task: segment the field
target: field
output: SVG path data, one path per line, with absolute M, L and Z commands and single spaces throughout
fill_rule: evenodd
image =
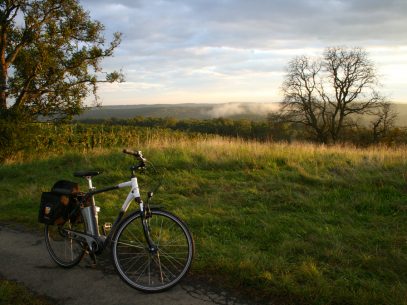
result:
M 287 144 L 247 142 L 216 137 L 174 137 L 169 133 L 165 136 L 150 137 L 147 142 L 140 137 L 136 147 L 129 141 L 126 146 L 141 149 L 147 158 L 156 165 L 164 179 L 154 198 L 154 202 L 177 214 L 188 223 L 196 241 L 197 253 L 192 270 L 193 275 L 243 292 L 260 300 L 283 304 L 381 304 L 396 305 L 407 304 L 407 148 L 384 148 L 358 149 L 350 147 L 330 147 L 305 144 Z M 93 180 L 96 186 L 114 185 L 127 179 L 132 159 L 120 152 L 119 145 L 85 147 L 78 149 L 71 141 L 72 150 L 62 146 L 54 150 L 42 150 L 38 153 L 18 154 L 0 166 L 0 220 L 39 227 L 36 222 L 41 191 L 47 191 L 57 179 L 74 179 L 71 172 L 82 169 L 103 169 L 104 173 Z M 102 210 L 101 222 L 113 220 L 126 194 L 119 191 L 102 194 L 96 199 Z M 157 175 L 140 175 L 140 185 L 148 190 L 156 185 Z M 82 190 L 86 184 L 81 181 Z

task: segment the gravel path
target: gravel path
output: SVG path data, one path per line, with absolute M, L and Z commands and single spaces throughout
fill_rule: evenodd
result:
M 26 286 L 39 294 L 48 296 L 60 305 L 117 305 L 145 304 L 152 305 L 209 305 L 213 304 L 222 305 L 250 305 L 254 304 L 239 299 L 225 292 L 220 292 L 206 285 L 193 284 L 193 279 L 187 277 L 179 284 L 168 291 L 156 294 L 145 294 L 129 287 L 119 278 L 109 260 L 108 252 L 99 257 L 97 268 L 89 268 L 90 260 L 88 256 L 77 266 L 71 269 L 64 269 L 59 267 L 52 262 L 46 249 L 43 237 L 36 232 L 30 232 L 26 229 L 17 229 L 4 225 L 0 225 L 0 273 L 4 278 L 21 282 Z

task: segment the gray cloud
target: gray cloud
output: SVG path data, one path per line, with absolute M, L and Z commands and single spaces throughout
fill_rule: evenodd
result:
M 407 46 L 407 1 L 401 0 L 245 0 L 80 0 L 85 8 L 89 10 L 91 16 L 105 24 L 108 35 L 116 31 L 123 32 L 123 41 L 112 59 L 106 60 L 106 67 L 123 68 L 128 80 L 134 83 L 151 84 L 158 83 L 168 90 L 180 90 L 185 87 L 198 89 L 201 83 L 207 88 L 237 75 L 251 77 L 255 74 L 262 74 L 264 79 L 282 73 L 289 59 L 306 51 L 312 53 L 320 53 L 326 46 L 337 45 L 359 46 L 369 48 L 374 47 Z
M 407 31 L 407 2 L 394 0 L 386 1 L 371 0 L 367 1 L 287 0 L 241 0 L 227 1 L 217 0 L 131 1 L 119 0 L 114 2 L 86 0 L 81 1 L 97 19 L 107 22 L 110 30 L 118 30 L 124 33 L 126 38 L 144 48 L 148 45 L 154 50 L 161 47 L 204 46 L 228 46 L 246 48 L 263 48 L 278 47 L 274 41 L 295 40 L 303 41 L 311 39 L 331 42 L 332 40 L 352 38 L 366 43 L 370 40 L 381 41 L 395 40 L 406 41 L 403 29 Z

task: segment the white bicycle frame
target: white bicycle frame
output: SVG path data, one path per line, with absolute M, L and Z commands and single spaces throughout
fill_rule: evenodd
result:
M 132 177 L 130 181 L 124 182 L 112 187 L 102 188 L 104 189 L 97 190 L 93 186 L 92 181 L 92 177 L 86 177 L 87 181 L 88 179 L 89 191 L 92 196 L 92 205 L 95 205 L 94 195 L 100 193 L 108 191 L 127 187 L 131 187 L 131 189 L 127 197 L 122 206 L 121 211 L 121 212 L 125 213 L 133 200 L 135 200 L 139 203 L 141 212 L 145 210 L 144 209 L 143 203 L 140 197 L 140 193 L 138 183 L 138 181 L 136 177 Z
M 100 236 L 98 228 L 98 212 L 96 208 L 94 196 L 96 194 L 113 190 L 127 187 L 131 187 L 131 189 L 121 208 L 119 215 L 116 220 L 112 227 L 113 228 L 119 223 L 124 214 L 127 210 L 134 199 L 139 205 L 141 214 L 145 213 L 144 212 L 144 204 L 140 197 L 140 192 L 137 179 L 136 177 L 132 177 L 130 181 L 124 182 L 114 186 L 96 190 L 92 183 L 92 176 L 85 176 L 89 186 L 89 193 L 91 197 L 91 206 L 81 209 L 83 210 L 88 209 L 87 213 L 82 213 L 85 214 L 84 220 L 87 230 L 87 234 L 70 230 L 66 230 L 75 236 L 80 237 L 85 239 L 88 244 L 90 249 L 93 250 L 94 248 L 94 243 L 96 243 L 96 247 L 101 245 L 105 243 L 105 236 Z
M 144 211 L 144 207 L 143 202 L 140 198 L 140 193 L 137 178 L 133 177 L 130 181 L 118 184 L 117 188 L 121 189 L 119 188 L 131 187 L 131 189 L 121 208 L 121 212 L 125 213 L 133 200 L 137 200 L 135 201 L 138 202 L 140 207 L 140 211 Z

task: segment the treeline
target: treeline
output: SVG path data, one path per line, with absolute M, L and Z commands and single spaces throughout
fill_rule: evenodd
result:
M 4 121 L 0 120 L 0 162 L 19 154 L 29 155 L 34 154 L 37 156 L 44 154 L 55 153 L 61 153 L 68 150 L 75 151 L 82 151 L 98 148 L 117 147 L 121 148 L 128 147 L 136 149 L 152 142 L 169 143 L 177 141 L 187 141 L 200 140 L 208 136 L 192 133 L 186 133 L 158 127 L 150 128 L 132 126 L 105 124 L 82 124 L 78 123 L 68 124 L 42 123 L 17 123 Z
M 266 120 L 256 121 L 245 119 L 238 119 L 218 118 L 198 120 L 199 119 L 186 119 L 164 118 L 146 117 L 138 116 L 131 119 L 119 119 L 115 118 L 107 119 L 92 119 L 82 120 L 83 123 L 102 124 L 116 126 L 160 127 L 180 131 L 207 134 L 214 134 L 223 136 L 234 137 L 251 140 L 266 141 L 283 141 L 287 142 L 300 141 L 315 141 L 315 136 L 310 129 L 305 129 L 303 124 L 282 122 L 275 120 L 273 116 L 269 116 Z M 407 127 L 393 127 L 381 132 L 374 130 L 368 126 L 359 126 L 355 125 L 344 128 L 339 139 L 339 143 L 348 143 L 359 146 L 365 146 L 377 144 L 392 146 L 394 145 L 407 144 Z
M 191 133 L 212 134 L 229 137 L 235 137 L 243 139 L 249 139 L 261 141 L 268 141 L 273 139 L 270 127 L 267 121 L 255 121 L 244 119 L 229 119 L 225 118 L 205 119 L 186 119 L 164 118 L 148 117 L 138 116 L 131 119 L 119 119 L 115 118 L 107 119 L 91 119 L 81 120 L 82 123 L 99 124 L 123 126 L 127 126 L 148 127 L 152 128 L 156 127 Z

